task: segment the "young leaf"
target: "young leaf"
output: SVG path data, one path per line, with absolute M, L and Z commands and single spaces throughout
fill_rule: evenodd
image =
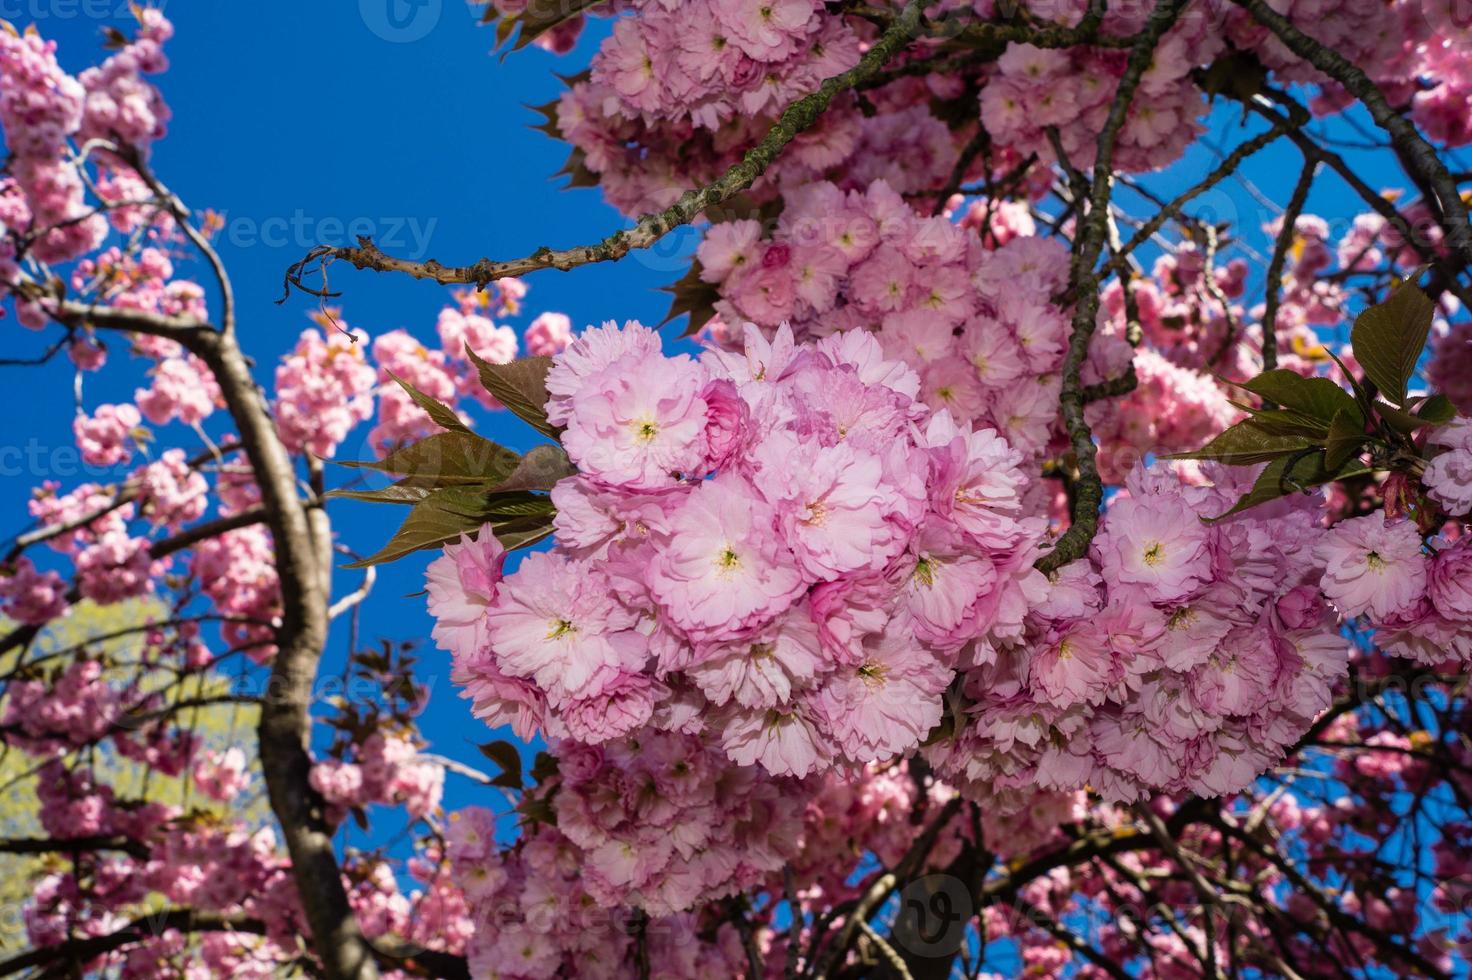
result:
M 469 488 L 453 487 L 438 490 L 414 507 L 401 527 L 384 547 L 374 555 L 343 566 L 350 569 L 386 563 L 417 551 L 439 547 L 458 538 L 463 533 L 478 530 L 484 521 L 476 509 L 481 495 Z
M 544 539 L 552 533 L 553 527 L 550 516 L 538 516 L 511 519 L 503 523 L 498 522 L 493 525 L 494 532 L 501 543 L 508 551 L 530 546 Z
M 480 357 L 466 345 L 466 354 L 478 370 L 482 386 L 511 412 L 551 438 L 557 438 L 560 430 L 548 422 L 545 407 L 548 396 L 545 384 L 546 376 L 552 365 L 551 357 L 521 358 L 506 364 L 493 364 Z
M 524 455 L 514 471 L 503 481 L 493 488 L 500 492 L 523 490 L 535 490 L 550 491 L 560 480 L 577 474 L 577 470 L 561 446 L 544 444 L 535 447 Z
M 398 450 L 377 461 L 338 460 L 341 465 L 371 469 L 403 477 L 399 484 L 432 488 L 462 485 L 482 485 L 502 482 L 514 472 L 521 459 L 516 453 L 470 432 L 443 432 L 431 435 L 411 445 Z
M 1364 422 L 1356 405 L 1352 410 L 1348 409 L 1342 410 L 1334 417 L 1325 446 L 1325 468 L 1330 471 L 1338 470 L 1351 458 L 1356 455 L 1367 439 Z
M 506 740 L 495 740 L 478 746 L 481 753 L 498 766 L 500 773 L 491 780 L 492 785 L 519 790 L 523 788 L 522 767 L 520 755 L 516 747 Z
M 1295 411 L 1275 409 L 1266 410 L 1231 402 L 1230 403 L 1251 415 L 1253 425 L 1266 431 L 1279 434 L 1306 436 L 1321 443 L 1327 436 L 1330 427 L 1327 423 Z
M 1441 425 L 1449 422 L 1456 417 L 1457 411 L 1455 405 L 1444 395 L 1438 393 L 1430 396 L 1417 406 L 1415 413 L 1417 417 L 1435 425 Z
M 1330 379 L 1319 377 L 1305 377 L 1285 368 L 1261 373 L 1241 386 L 1282 407 L 1328 423 L 1342 410 L 1358 411 L 1354 397 Z
M 719 291 L 714 283 L 707 282 L 701 277 L 702 266 L 698 259 L 694 259 L 685 275 L 675 282 L 659 288 L 673 297 L 669 310 L 659 325 L 666 323 L 688 313 L 689 319 L 683 336 L 693 336 L 715 315 L 714 303 L 720 299 Z
M 377 490 L 350 490 L 344 489 L 327 491 L 326 497 L 336 499 L 348 499 L 365 502 L 407 504 L 417 504 L 426 498 L 431 492 L 430 488 L 401 483 L 396 483 L 385 488 Z
M 1375 410 L 1390 426 L 1405 435 L 1409 435 L 1421 428 L 1441 424 L 1447 419 L 1443 419 L 1439 403 L 1432 407 L 1432 417 L 1427 417 L 1419 412 L 1413 412 L 1394 407 L 1382 401 L 1376 401 Z
M 1169 459 L 1215 460 L 1232 465 L 1247 465 L 1277 458 L 1317 447 L 1318 443 L 1304 435 L 1275 432 L 1255 424 L 1255 420 L 1250 419 L 1233 426 L 1222 432 L 1201 449 L 1193 452 L 1170 454 L 1163 457 Z
M 523 9 L 512 13 L 501 13 L 499 4 L 487 3 L 487 9 L 482 19 L 482 25 L 499 20 L 496 27 L 496 47 L 503 45 L 516 30 L 516 39 L 507 53 L 521 49 L 543 34 L 564 22 L 603 2 L 603 0 L 530 0 Z
M 547 496 L 526 492 L 514 492 L 512 493 L 490 493 L 484 499 L 484 515 L 493 523 L 513 518 L 530 517 L 540 517 L 549 518 L 555 514 L 555 508 Z
M 433 422 L 445 430 L 469 433 L 470 429 L 464 423 L 453 409 L 429 395 L 425 394 L 389 370 L 390 377 L 404 389 L 415 403 L 428 414 Z
M 1434 304 L 1417 286 L 1407 281 L 1394 290 L 1384 301 L 1363 311 L 1357 318 L 1351 332 L 1351 342 L 1356 357 L 1368 377 L 1388 400 L 1397 406 L 1404 405 L 1408 384 L 1428 337 L 1434 313 Z
M 1248 509 L 1300 491 L 1330 483 L 1342 474 L 1325 469 L 1323 453 L 1315 451 L 1277 458 L 1269 463 L 1260 474 L 1249 492 L 1241 497 L 1231 509 L 1216 517 L 1202 518 L 1205 523 L 1215 523 Z

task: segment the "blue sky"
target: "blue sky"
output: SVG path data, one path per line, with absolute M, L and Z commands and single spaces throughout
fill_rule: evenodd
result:
M 343 242 L 350 228 L 366 229 L 394 254 L 458 263 L 598 240 L 622 223 L 595 190 L 564 191 L 551 179 L 567 148 L 528 128 L 540 119 L 525 107 L 555 98 L 563 86 L 553 73 L 579 71 L 607 29 L 596 21 L 576 52 L 562 60 L 532 48 L 500 60 L 489 52 L 494 39 L 463 0 L 339 0 L 333 3 L 268 0 L 243 13 L 238 6 L 195 2 L 164 5 L 178 32 L 168 49 L 173 68 L 160 82 L 173 113 L 169 136 L 154 148 L 154 169 L 192 208 L 222 211 L 226 226 L 217 241 L 237 291 L 241 340 L 263 379 L 305 326 L 315 301 L 298 293 L 279 306 L 283 271 L 313 244 Z M 386 566 L 361 620 L 361 641 L 422 639 L 422 675 L 433 691 L 423 729 L 437 751 L 475 764 L 483 761 L 473 745 L 491 736 L 451 690 L 444 656 L 431 648 L 422 599 L 405 597 L 421 588 L 425 556 Z M 654 289 L 680 276 L 684 263 L 676 255 L 638 253 L 620 263 L 534 276 L 521 325 L 542 309 L 566 311 L 577 326 L 610 318 L 658 321 L 669 300 Z M 18 531 L 31 488 L 49 475 L 75 484 L 49 451 L 71 445 L 71 370 L 62 361 L 42 368 L 5 368 L 1 377 L 14 407 L 5 445 L 40 447 L 41 466 L 0 467 L 1 533 Z M 431 284 L 355 271 L 339 263 L 331 279 L 347 322 L 374 335 L 402 326 L 431 341 L 435 316 L 449 295 Z M 125 0 L 0 0 L 0 14 L 22 26 L 32 21 L 59 43 L 62 65 L 75 72 L 98 60 L 102 26 L 129 27 Z M 335 524 L 348 546 L 369 553 L 390 533 L 402 511 L 343 502 L 334 505 Z M 1243 186 L 1232 181 L 1197 204 L 1243 226 L 1246 243 L 1265 253 L 1271 247 L 1256 227 L 1272 216 Z M 107 371 L 86 378 L 85 404 L 125 400 L 141 380 L 144 366 L 115 345 Z M 1299 170 L 1296 150 L 1275 146 L 1252 160 L 1246 173 L 1270 199 L 1285 201 Z M 1183 162 L 1150 182 L 1167 195 L 1195 182 L 1214 162 L 1209 149 L 1198 144 Z M 1356 213 L 1338 184 L 1328 182 L 1312 196 L 1309 208 L 1327 216 Z M 502 414 L 480 427 L 485 435 L 521 449 L 529 444 L 530 431 Z M 1240 112 L 1223 111 L 1212 116 L 1213 141 L 1229 146 L 1240 140 Z M 45 341 L 7 325 L 7 355 L 39 353 Z M 447 801 L 455 805 L 486 799 L 482 791 L 452 776 Z M 337 629 L 324 671 L 336 673 L 346 641 L 346 630 Z M 365 425 L 343 452 L 367 458 Z M 1396 182 L 1391 172 L 1376 164 L 1367 169 L 1375 186 Z M 342 586 L 354 588 L 357 573 L 344 573 Z

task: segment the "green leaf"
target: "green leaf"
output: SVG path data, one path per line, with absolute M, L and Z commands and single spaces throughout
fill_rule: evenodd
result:
M 1324 465 L 1324 455 L 1316 450 L 1273 459 L 1259 475 L 1252 488 L 1228 511 L 1215 517 L 1202 519 L 1206 524 L 1214 523 L 1256 506 L 1279 499 L 1290 494 L 1329 483 L 1343 474 L 1327 470 Z
M 1443 394 L 1433 394 L 1417 406 L 1415 413 L 1417 417 L 1423 419 L 1432 424 L 1441 425 L 1449 422 L 1456 417 L 1457 411 L 1455 405 Z
M 518 359 L 506 364 L 493 364 L 480 357 L 466 345 L 466 354 L 478 370 L 482 386 L 511 412 L 551 438 L 556 438 L 560 430 L 548 422 L 545 407 L 547 401 L 546 376 L 553 363 L 550 357 L 535 357 Z
M 1402 434 L 1409 435 L 1424 427 L 1442 424 L 1434 417 L 1430 418 L 1394 407 L 1382 401 L 1377 400 L 1374 407 L 1377 413 L 1393 428 Z M 1432 409 L 1437 417 L 1441 414 L 1438 405 Z
M 482 25 L 496 23 L 496 47 L 500 47 L 516 32 L 516 39 L 507 53 L 521 49 L 558 25 L 604 2 L 604 0 L 530 0 L 524 9 L 511 13 L 501 13 L 497 4 L 487 2 L 487 9 L 481 20 Z
M 453 409 L 433 397 L 426 394 L 390 371 L 389 376 L 405 390 L 416 404 L 427 413 L 435 424 L 446 430 L 467 433 L 471 432 Z
M 504 740 L 495 740 L 478 746 L 479 750 L 501 770 L 491 781 L 492 785 L 519 790 L 523 789 L 522 766 L 519 752 L 513 744 Z
M 514 493 L 490 493 L 485 499 L 484 514 L 493 522 L 503 519 L 522 517 L 552 517 L 555 513 L 555 508 L 549 498 L 543 495 L 524 492 Z
M 1289 435 L 1302 435 L 1321 442 L 1327 435 L 1329 428 L 1327 423 L 1295 411 L 1274 409 L 1266 410 L 1228 401 L 1251 416 L 1252 424 L 1268 432 Z
M 433 434 L 378 461 L 339 460 L 342 465 L 375 470 L 403 477 L 399 482 L 403 485 L 435 488 L 453 486 L 494 484 L 503 481 L 514 472 L 521 459 L 516 453 L 470 432 L 444 432 Z
M 428 497 L 432 489 L 401 483 L 396 483 L 388 487 L 377 490 L 357 490 L 343 489 L 327 491 L 326 497 L 336 499 L 347 499 L 365 502 L 405 504 L 416 504 Z
M 1351 332 L 1351 341 L 1355 356 L 1369 378 L 1389 401 L 1398 406 L 1404 404 L 1408 384 L 1427 340 L 1434 315 L 1434 304 L 1416 285 L 1406 282 L 1395 288 L 1386 300 L 1363 311 L 1357 318 Z
M 401 527 L 384 547 L 373 555 L 342 567 L 353 569 L 390 562 L 416 551 L 437 548 L 459 538 L 461 534 L 477 530 L 484 522 L 476 508 L 481 495 L 470 488 L 453 487 L 435 491 L 412 509 Z
M 506 479 L 495 486 L 496 491 L 536 490 L 550 491 L 560 480 L 577 474 L 577 470 L 561 446 L 545 444 L 535 447 L 523 456 L 515 469 Z
M 538 752 L 534 758 L 533 766 L 531 768 L 531 777 L 539 784 L 545 782 L 555 776 L 558 772 L 558 764 L 555 756 L 545 752 Z
M 1329 423 L 1342 410 L 1358 411 L 1358 407 L 1352 395 L 1330 379 L 1321 377 L 1305 377 L 1288 369 L 1276 369 L 1258 375 L 1241 386 L 1257 395 L 1286 409 Z
M 550 517 L 525 517 L 494 524 L 493 529 L 499 541 L 509 551 L 531 546 L 549 536 L 554 531 Z
M 1277 458 L 1317 447 L 1318 443 L 1304 435 L 1275 432 L 1255 424 L 1255 420 L 1250 419 L 1231 426 L 1198 451 L 1166 455 L 1162 458 L 1178 459 L 1216 460 L 1231 465 L 1247 465 Z
M 1331 471 L 1337 470 L 1356 455 L 1367 439 L 1364 422 L 1356 405 L 1353 409 L 1341 410 L 1333 419 L 1325 445 L 1325 467 Z

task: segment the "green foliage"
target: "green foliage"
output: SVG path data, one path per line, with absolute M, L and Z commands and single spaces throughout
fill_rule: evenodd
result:
M 1358 316 L 1352 329 L 1351 340 L 1355 354 L 1367 377 L 1393 405 L 1404 406 L 1408 384 L 1429 335 L 1434 313 L 1434 303 L 1413 283 L 1403 283 L 1383 302 L 1367 309 Z
M 439 548 L 465 534 L 475 535 L 487 523 L 507 550 L 531 545 L 551 534 L 554 509 L 546 492 L 577 471 L 559 444 L 539 444 L 523 456 L 473 433 L 450 408 L 399 379 L 394 378 L 443 430 L 374 462 L 343 461 L 342 465 L 378 471 L 400 478 L 388 487 L 376 490 L 346 489 L 331 491 L 328 496 L 367 502 L 409 505 L 410 512 L 400 528 L 380 551 L 345 567 L 356 568 L 389 562 L 417 551 Z M 483 386 L 512 412 L 544 434 L 556 437 L 560 430 L 547 422 L 545 378 L 552 361 L 544 357 L 523 359 L 507 364 L 488 363 L 467 348 L 467 355 L 477 366 Z
M 520 754 L 516 746 L 506 740 L 495 740 L 478 746 L 479 751 L 498 766 L 499 772 L 491 781 L 492 785 L 519 790 L 524 789 Z
M 1222 432 L 1199 450 L 1165 457 L 1175 459 L 1212 460 L 1231 465 L 1267 464 L 1251 489 L 1228 512 L 1206 521 L 1220 520 L 1254 506 L 1343 479 L 1381 469 L 1410 468 L 1420 456 L 1410 438 L 1419 428 L 1446 423 L 1456 412 L 1445 396 L 1408 397 L 1408 386 L 1429 334 L 1434 307 L 1429 298 L 1409 281 L 1398 286 L 1385 301 L 1364 311 L 1357 319 L 1351 336 L 1357 358 L 1365 370 L 1366 380 L 1357 379 L 1335 358 L 1353 390 L 1347 390 L 1326 377 L 1305 377 L 1287 369 L 1267 371 L 1239 386 L 1262 400 L 1261 406 L 1232 402 L 1250 416 Z
M 496 31 L 496 46 L 501 47 L 516 33 L 510 51 L 520 50 L 556 26 L 600 4 L 604 0 L 530 0 L 523 9 L 512 12 L 503 12 L 502 5 L 484 0 L 480 0 L 486 5 L 480 21 L 484 25 L 494 24 Z
M 554 439 L 558 437 L 560 430 L 548 422 L 545 407 L 548 396 L 545 381 L 553 360 L 544 356 L 518 359 L 507 364 L 493 364 L 482 359 L 466 345 L 466 355 L 477 367 L 482 386 L 510 411 L 542 433 Z

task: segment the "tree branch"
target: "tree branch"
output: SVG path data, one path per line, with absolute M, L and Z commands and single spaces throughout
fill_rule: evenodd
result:
M 1076 305 L 1069 345 L 1064 364 L 1060 403 L 1078 471 L 1070 525 L 1054 546 L 1036 565 L 1047 574 L 1085 554 L 1096 532 L 1104 494 L 1091 430 L 1085 416 L 1081 372 L 1095 328 L 1099 304 L 1099 275 L 1094 271 L 1104 242 L 1112 183 L 1112 162 L 1117 139 L 1142 76 L 1151 63 L 1156 45 L 1180 14 L 1187 0 L 1158 0 L 1148 20 L 1134 42 L 1125 71 L 1098 139 L 1089 211 L 1081 215 L 1072 260 L 1069 291 Z
M 1307 35 L 1263 0 L 1233 0 L 1266 27 L 1291 51 L 1341 85 L 1363 103 L 1377 125 L 1386 132 L 1413 172 L 1432 187 L 1446 220 L 1448 240 L 1460 255 L 1464 264 L 1472 264 L 1472 227 L 1468 223 L 1468 211 L 1458 192 L 1455 180 L 1440 159 L 1434 147 L 1422 136 L 1413 123 L 1392 107 L 1381 90 L 1368 75 L 1337 52 Z
M 649 248 L 673 229 L 689 223 L 707 208 L 724 202 L 750 187 L 795 137 L 812 126 L 836 96 L 872 76 L 919 34 L 924 0 L 911 0 L 853 68 L 824 80 L 816 91 L 789 104 L 765 137 L 713 183 L 687 191 L 673 204 L 659 212 L 643 215 L 632 229 L 619 231 L 594 244 L 559 251 L 544 246 L 527 257 L 503 262 L 484 258 L 469 266 L 446 266 L 434 260 L 414 262 L 385 254 L 366 236 L 359 237 L 357 247 L 317 246 L 286 272 L 286 299 L 292 286 L 314 295 L 325 296 L 326 292 L 304 284 L 301 279 L 311 265 L 341 259 L 360 269 L 402 273 L 444 285 L 459 284 L 483 288 L 491 281 L 547 269 L 566 271 L 579 266 L 620 259 L 633 250 Z

